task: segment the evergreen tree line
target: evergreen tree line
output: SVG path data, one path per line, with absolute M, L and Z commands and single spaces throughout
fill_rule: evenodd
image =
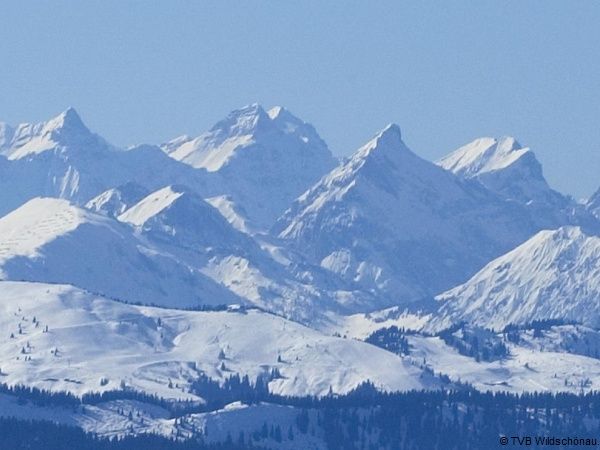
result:
M 499 436 L 558 436 L 593 437 L 600 436 L 600 391 L 583 394 L 559 393 L 526 393 L 520 394 L 480 392 L 466 386 L 462 389 L 453 390 L 396 392 L 380 392 L 371 382 L 366 382 L 347 394 L 337 395 L 293 397 L 274 394 L 268 391 L 268 381 L 281 375 L 274 370 L 251 383 L 248 377 L 231 376 L 222 384 L 203 375 L 192 388 L 207 399 L 207 405 L 183 407 L 178 412 L 196 412 L 219 408 L 233 401 L 241 401 L 247 403 L 264 402 L 297 407 L 298 413 L 294 429 L 281 429 L 279 423 L 266 423 L 252 434 L 253 439 L 229 439 L 220 447 L 203 447 L 201 435 L 198 442 L 173 442 L 157 436 L 145 436 L 109 441 L 67 427 L 41 422 L 11 422 L 8 418 L 0 422 L 0 448 L 88 449 L 161 449 L 246 448 L 268 437 L 276 442 L 298 438 L 298 434 L 317 434 L 324 439 L 329 449 L 472 449 L 498 448 Z M 120 399 L 130 399 L 163 406 L 173 403 L 162 398 L 129 390 L 107 392 L 100 394 L 87 394 L 80 398 L 68 393 L 57 393 L 26 387 L 0 385 L 0 392 L 17 396 L 20 402 L 29 401 L 38 405 L 72 407 Z
M 45 421 L 20 420 L 12 418 L 0 418 L 0 448 L 14 450 L 152 450 L 240 450 L 247 449 L 247 446 L 240 446 L 232 442 L 227 442 L 215 444 L 206 444 L 196 440 L 178 441 L 157 435 L 145 434 L 133 437 L 111 438 L 101 438 L 94 434 L 87 433 L 78 428 Z M 253 449 L 260 450 L 259 447 L 254 446 Z
M 452 326 L 437 335 L 448 345 L 457 349 L 460 354 L 474 358 L 477 361 L 492 361 L 503 358 L 509 355 L 509 350 L 502 340 L 496 333 L 491 330 L 483 328 L 473 328 L 463 323 Z
M 368 343 L 400 355 L 408 355 L 410 351 L 409 343 L 404 335 L 408 334 L 404 328 L 399 329 L 396 325 L 391 327 L 383 328 L 377 330 L 369 335 L 364 341 Z

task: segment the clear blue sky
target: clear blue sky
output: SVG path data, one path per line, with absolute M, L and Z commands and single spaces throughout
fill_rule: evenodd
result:
M 390 121 L 400 124 L 406 142 L 420 155 L 432 160 L 479 136 L 512 135 L 535 150 L 553 187 L 578 197 L 587 196 L 600 186 L 600 2 L 592 1 L 381 1 L 263 1 L 25 1 L 3 1 L 0 10 L 0 120 L 12 123 L 44 120 L 71 105 L 77 109 L 89 126 L 115 144 L 158 143 L 184 133 L 195 135 L 207 129 L 231 109 L 257 101 L 266 106 L 280 104 L 314 124 L 336 154 L 348 154 Z

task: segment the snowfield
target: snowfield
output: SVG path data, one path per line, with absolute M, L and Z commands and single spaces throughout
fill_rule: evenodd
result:
M 220 381 L 234 374 L 247 375 L 253 380 L 277 367 L 283 377 L 271 381 L 268 386 L 272 392 L 287 395 L 324 395 L 331 391 L 343 394 L 368 379 L 384 390 L 406 390 L 436 387 L 436 381 L 422 374 L 421 370 L 398 356 L 360 341 L 327 336 L 315 330 L 270 314 L 254 310 L 243 312 L 219 312 L 181 311 L 124 304 L 85 292 L 70 286 L 35 283 L 0 282 L 0 333 L 5 336 L 0 347 L 0 365 L 3 383 L 22 384 L 51 390 L 78 393 L 118 389 L 123 384 L 135 389 L 169 398 L 183 399 L 196 397 L 189 391 L 190 383 L 202 373 Z
M 596 327 L 600 326 L 600 237 L 587 235 L 580 227 L 565 227 L 557 230 L 542 231 L 514 250 L 491 262 L 467 282 L 436 297 L 441 304 L 439 315 L 431 322 L 439 328 L 446 326 L 452 321 L 463 320 L 491 328 L 500 329 L 510 324 L 522 324 L 544 319 L 560 319 L 579 322 Z

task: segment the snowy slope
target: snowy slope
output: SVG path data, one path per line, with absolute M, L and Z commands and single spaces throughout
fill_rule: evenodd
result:
M 409 336 L 410 354 L 414 361 L 425 362 L 427 367 L 438 373 L 447 374 L 452 381 L 467 382 L 480 391 L 525 392 L 545 391 L 556 392 L 569 392 L 576 393 L 597 390 L 600 385 L 600 359 L 569 353 L 557 348 L 552 348 L 551 341 L 556 332 L 550 331 L 548 336 L 533 343 L 531 338 L 519 345 L 508 344 L 510 356 L 498 360 L 487 362 L 459 354 L 457 350 L 447 345 L 438 337 Z
M 399 126 L 390 125 L 360 149 L 347 161 L 335 169 L 299 198 L 279 221 L 274 230 L 318 264 L 368 289 L 380 290 L 388 299 L 370 309 L 377 309 L 421 298 L 439 292 L 465 280 L 493 257 L 502 254 L 529 237 L 536 228 L 527 212 L 519 204 L 505 202 L 476 183 L 462 180 L 453 174 L 417 156 L 408 149 L 402 140 Z
M 488 327 L 499 329 L 511 323 L 525 323 L 540 319 L 555 319 L 572 320 L 594 326 L 600 326 L 600 238 L 586 233 L 577 227 L 564 227 L 559 229 L 542 231 L 512 251 L 492 261 L 465 283 L 437 296 L 440 303 L 440 318 L 433 320 L 439 326 L 444 326 L 453 321 L 466 321 Z
M 23 124 L 13 129 L 5 125 L 0 134 L 0 158 L 0 190 L 5 193 L 0 204 L 0 216 L 8 212 L 35 197 L 55 197 L 68 199 L 78 204 L 83 204 L 107 190 L 133 181 L 151 191 L 177 180 L 202 193 L 206 188 L 205 171 L 195 170 L 166 156 L 158 147 L 144 145 L 125 150 L 117 149 L 87 128 L 74 110 L 70 108 L 58 116 L 46 122 L 35 125 Z
M 435 387 L 435 381 L 421 376 L 421 371 L 398 356 L 359 341 L 326 336 L 314 330 L 276 316 L 254 310 L 243 312 L 207 312 L 183 311 L 128 305 L 90 294 L 70 286 L 17 282 L 0 282 L 0 332 L 4 337 L 0 343 L 0 364 L 3 382 L 77 393 L 118 389 L 122 384 L 167 398 L 195 398 L 189 391 L 190 383 L 202 373 L 219 381 L 234 374 L 247 375 L 253 379 L 278 367 L 282 377 L 271 380 L 268 387 L 274 392 L 288 395 L 327 394 L 330 388 L 335 392 L 347 392 L 368 378 L 384 390 L 399 390 Z M 101 385 L 100 378 L 108 381 Z
M 184 186 L 171 185 L 149 194 L 118 216 L 119 220 L 140 228 L 147 234 L 158 240 L 163 240 L 171 244 L 176 244 L 197 249 L 218 246 L 231 249 L 256 245 L 252 239 L 233 228 L 220 212 L 194 193 Z
M 71 283 L 90 290 L 128 301 L 175 306 L 188 306 L 202 304 L 222 304 L 240 302 L 239 298 L 204 275 L 167 254 L 139 240 L 130 227 L 109 218 L 76 207 L 64 200 L 38 198 L 30 201 L 21 207 L 0 219 L 0 273 L 3 279 L 60 282 Z
M 234 228 L 245 233 L 252 235 L 256 235 L 261 229 L 255 225 L 248 219 L 247 214 L 242 205 L 237 205 L 229 195 L 219 195 L 204 199 L 219 211 Z
M 248 218 L 259 227 L 266 228 L 288 207 L 291 202 L 334 166 L 335 161 L 326 145 L 311 125 L 302 121 L 283 108 L 276 107 L 267 112 L 259 105 L 254 104 L 232 112 L 209 131 L 194 139 L 182 137 L 163 145 L 162 149 L 173 158 L 196 168 L 205 169 L 214 175 L 213 181 L 220 186 L 211 196 L 228 195 L 236 205 L 243 205 Z
M 228 405 L 221 409 L 205 413 L 186 414 L 181 417 L 171 418 L 169 412 L 159 407 L 131 400 L 120 400 L 105 402 L 95 405 L 87 405 L 83 408 L 75 408 L 37 405 L 25 403 L 17 397 L 0 394 L 0 416 L 18 418 L 24 420 L 49 421 L 79 428 L 104 438 L 150 433 L 172 438 L 175 434 L 182 438 L 197 438 L 200 434 L 205 442 L 224 444 L 228 437 L 238 436 L 242 431 L 247 438 L 254 433 L 260 434 L 265 422 L 282 430 L 280 442 L 269 436 L 260 440 L 261 448 L 280 449 L 297 449 L 326 450 L 324 430 L 318 427 L 315 434 L 302 432 L 297 428 L 296 419 L 300 413 L 300 408 L 263 403 L 251 405 L 246 405 L 236 402 Z M 288 430 L 293 429 L 293 439 L 289 439 Z M 316 417 L 311 417 L 312 423 L 317 424 Z
M 138 234 L 189 267 L 204 274 L 249 302 L 271 311 L 314 325 L 325 319 L 324 312 L 329 311 L 342 311 L 362 302 L 368 295 L 350 292 L 349 287 L 335 277 L 322 277 L 322 269 L 294 261 L 293 255 L 283 256 L 286 250 L 271 244 L 259 243 L 250 236 L 234 228 L 218 210 L 185 187 L 174 185 L 153 192 L 119 216 L 119 220 L 133 226 Z

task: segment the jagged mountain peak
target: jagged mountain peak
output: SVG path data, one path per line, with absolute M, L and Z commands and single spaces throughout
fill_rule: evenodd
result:
M 19 159 L 42 153 L 48 150 L 73 151 L 95 151 L 113 148 L 101 138 L 90 131 L 84 123 L 74 108 L 70 107 L 48 121 L 35 124 L 22 123 L 9 131 L 5 128 L 4 137 L 0 137 L 0 148 L 5 156 L 12 160 Z
M 49 131 L 54 130 L 67 129 L 71 130 L 86 131 L 90 132 L 85 125 L 81 118 L 77 112 L 73 107 L 68 107 L 67 109 L 55 117 L 46 122 L 44 128 Z
M 543 174 L 542 167 L 531 148 L 522 146 L 514 137 L 492 138 L 487 137 L 477 139 L 463 146 L 435 163 L 465 179 L 475 179 L 492 191 L 507 199 L 544 208 L 553 208 L 557 211 L 573 207 L 571 200 L 550 188 Z
M 399 126 L 393 123 L 388 125 L 378 133 L 366 144 L 355 153 L 354 157 L 359 158 L 363 158 L 372 154 L 391 153 L 399 151 L 407 151 L 412 153 L 406 146 L 402 140 L 401 130 Z
M 161 149 L 172 158 L 198 169 L 204 169 L 214 181 L 213 186 L 217 186 L 205 197 L 229 196 L 235 203 L 243 204 L 248 219 L 259 228 L 266 231 L 294 200 L 336 165 L 336 161 L 325 143 L 312 126 L 298 118 L 282 107 L 274 107 L 267 113 L 259 104 L 253 104 L 234 111 L 208 131 L 193 139 L 181 138 L 163 145 Z
M 282 106 L 275 106 L 267 111 L 267 113 L 272 122 L 276 125 L 283 131 L 292 131 L 300 127 L 308 124 L 288 110 L 288 109 Z
M 87 141 L 94 137 L 93 133 L 89 130 L 77 112 L 72 106 L 51 119 L 35 126 L 40 131 L 36 133 L 40 138 L 53 142 L 58 145 L 72 145 Z
M 228 114 L 226 118 L 218 122 L 208 131 L 218 137 L 222 135 L 226 138 L 234 136 L 242 136 L 252 134 L 266 127 L 268 128 L 271 121 L 269 116 L 262 106 L 257 103 L 254 103 L 233 111 Z
M 341 176 L 345 179 L 357 176 L 365 177 L 382 182 L 386 180 L 392 185 L 398 185 L 400 180 L 398 176 L 402 173 L 426 171 L 443 172 L 433 164 L 423 159 L 409 149 L 402 139 L 401 128 L 394 123 L 388 125 L 378 133 L 370 140 L 351 155 L 349 159 L 330 174 L 337 178 Z
M 437 164 L 444 168 L 464 177 L 469 178 L 475 177 L 488 172 L 492 172 L 504 169 L 513 164 L 518 160 L 525 155 L 529 155 L 532 163 L 537 161 L 531 150 L 527 147 L 523 147 L 514 137 L 506 136 L 499 138 L 485 137 L 479 138 L 461 147 L 438 161 Z
M 476 183 L 466 183 L 453 174 L 413 153 L 402 141 L 400 128 L 393 124 L 388 126 L 342 164 L 334 169 L 294 203 L 273 229 L 282 238 L 290 241 L 317 264 L 367 288 L 405 302 L 416 300 L 441 291 L 467 278 L 490 257 L 497 256 L 528 237 L 532 226 L 525 211 L 516 206 L 505 203 Z

